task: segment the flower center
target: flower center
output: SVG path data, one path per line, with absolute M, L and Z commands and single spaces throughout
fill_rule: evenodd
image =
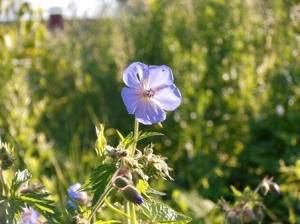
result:
M 150 89 L 145 91 L 144 94 L 146 96 L 149 98 L 153 97 L 155 94 L 155 93 L 150 87 Z

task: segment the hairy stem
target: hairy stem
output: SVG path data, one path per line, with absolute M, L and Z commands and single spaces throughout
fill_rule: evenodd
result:
M 93 216 L 103 204 L 106 198 L 113 189 L 112 185 L 111 187 L 110 185 L 104 192 L 101 196 L 96 204 L 93 208 L 92 211 L 87 218 L 87 221 L 90 221 L 91 220 Z
M 127 217 L 125 218 L 130 219 L 130 216 L 129 216 L 125 213 L 121 211 L 108 202 L 106 198 L 105 197 L 104 201 L 108 208 L 109 208 L 113 211 L 121 215 Z
M 126 219 L 126 224 L 136 224 L 136 218 L 135 209 L 135 205 L 133 203 L 126 201 L 125 206 L 125 210 L 126 214 L 130 216 L 130 220 Z M 130 156 L 132 159 L 134 156 L 137 144 L 138 139 L 139 127 L 139 123 L 136 118 L 135 120 L 134 129 L 134 141 L 131 147 Z
M 132 145 L 130 156 L 132 159 L 134 156 L 137 144 L 138 138 L 139 127 L 139 123 L 135 118 L 134 131 L 134 141 Z

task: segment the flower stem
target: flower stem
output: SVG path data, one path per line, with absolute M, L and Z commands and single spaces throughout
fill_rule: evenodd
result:
M 106 198 L 113 189 L 112 185 L 111 187 L 110 185 L 104 192 L 101 196 L 96 204 L 93 208 L 90 214 L 88 215 L 87 220 L 88 221 L 90 221 L 91 220 L 93 216 L 103 204 Z
M 125 210 L 126 214 L 130 216 L 130 220 L 126 219 L 126 224 L 136 224 L 136 220 L 135 205 L 133 203 L 126 201 L 125 204 Z M 133 143 L 131 147 L 130 155 L 130 158 L 133 158 L 135 153 L 136 148 L 138 139 L 139 127 L 139 123 L 136 118 L 135 120 L 134 129 L 134 139 Z
M 130 156 L 132 159 L 134 156 L 137 144 L 138 139 L 139 127 L 139 121 L 138 123 L 137 119 L 135 119 L 134 130 L 134 141 L 132 145 Z
M 3 190 L 1 191 L 4 191 L 4 195 L 8 198 L 9 197 L 10 197 L 9 193 L 9 189 L 8 182 L 7 184 L 6 178 L 4 174 L 4 169 L 3 171 L 0 167 L 0 181 L 2 185 L 1 189 Z M 0 192 L 2 195 L 3 193 L 3 192 Z
M 125 213 L 121 211 L 109 203 L 105 197 L 104 201 L 108 208 L 109 208 L 113 211 L 121 215 L 126 217 L 126 218 L 130 219 L 130 216 L 129 216 Z
M 125 201 L 125 206 L 124 204 L 125 209 L 125 213 L 130 216 L 128 217 L 130 218 L 126 218 L 125 221 L 126 224 L 131 224 L 131 215 L 130 217 L 131 213 L 130 206 L 130 202 L 126 200 Z

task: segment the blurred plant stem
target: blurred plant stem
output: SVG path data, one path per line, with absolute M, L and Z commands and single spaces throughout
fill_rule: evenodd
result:
M 1 193 L 2 195 L 4 190 L 4 195 L 7 197 L 9 197 L 9 188 L 8 184 L 6 180 L 5 174 L 4 173 L 5 171 L 0 168 L 0 173 L 1 189 Z

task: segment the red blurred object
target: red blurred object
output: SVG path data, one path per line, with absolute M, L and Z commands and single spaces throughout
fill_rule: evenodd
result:
M 49 29 L 53 31 L 58 29 L 59 30 L 63 30 L 64 28 L 64 22 L 63 20 L 61 8 L 57 7 L 52 7 L 54 8 L 50 8 L 49 12 L 50 16 L 49 21 Z

